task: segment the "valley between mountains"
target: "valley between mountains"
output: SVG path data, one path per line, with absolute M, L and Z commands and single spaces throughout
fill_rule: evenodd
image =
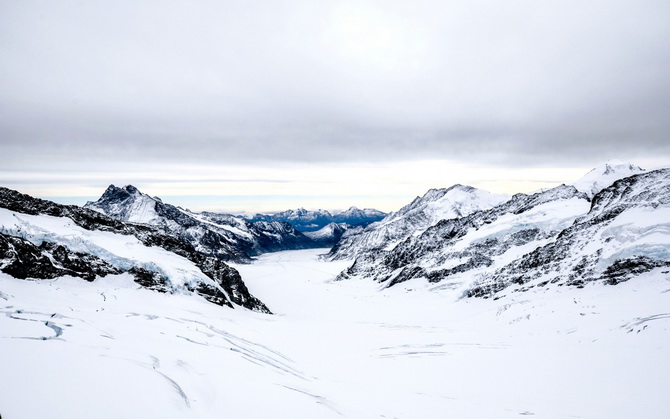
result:
M 2 274 L 2 350 L 3 356 L 0 398 L 3 417 L 37 418 L 42 417 L 165 418 L 370 417 L 428 418 L 438 416 L 469 418 L 510 418 L 530 416 L 554 418 L 666 417 L 669 412 L 665 396 L 670 370 L 668 363 L 670 283 L 665 276 L 647 274 L 616 287 L 588 286 L 576 294 L 570 289 L 537 290 L 495 301 L 479 299 L 461 300 L 451 293 L 431 292 L 425 285 L 412 288 L 399 286 L 381 290 L 374 282 L 332 281 L 345 262 L 326 263 L 317 258 L 326 249 L 282 252 L 264 255 L 254 264 L 237 266 L 251 290 L 273 310 L 274 315 L 226 309 L 184 294 L 162 294 L 138 288 L 126 274 L 92 282 L 67 277 L 43 282 L 17 280 Z
M 670 416 L 664 392 L 670 383 L 670 168 L 648 171 L 626 162 L 610 161 L 577 181 L 531 194 L 499 195 L 463 185 L 431 190 L 392 214 L 354 208 L 338 214 L 300 209 L 245 218 L 229 214 L 201 213 L 170 205 L 131 186 L 110 186 L 99 199 L 82 207 L 61 205 L 0 187 L 0 415 L 5 418 L 67 417 L 320 418 L 324 417 L 379 418 L 497 418 L 533 416 L 547 418 L 657 418 Z

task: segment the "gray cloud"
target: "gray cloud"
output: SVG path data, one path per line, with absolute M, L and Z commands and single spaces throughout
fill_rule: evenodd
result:
M 164 161 L 226 163 L 252 161 L 336 161 L 397 160 L 429 157 L 514 165 L 553 161 L 576 162 L 613 157 L 670 156 L 670 47 L 670 3 L 663 1 L 465 2 L 252 2 L 76 2 L 22 1 L 0 5 L 0 141 L 9 166 L 18 168 L 75 161 Z

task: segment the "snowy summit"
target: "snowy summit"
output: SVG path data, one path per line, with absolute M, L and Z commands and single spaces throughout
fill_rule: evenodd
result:
M 613 159 L 608 161 L 603 165 L 592 170 L 579 180 L 571 183 L 571 185 L 575 186 L 579 191 L 584 192 L 590 197 L 592 197 L 603 189 L 609 186 L 616 180 L 636 174 L 645 172 L 645 170 L 633 164 Z

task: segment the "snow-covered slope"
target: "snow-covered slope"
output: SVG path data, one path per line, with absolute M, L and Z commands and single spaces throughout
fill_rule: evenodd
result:
M 349 225 L 345 223 L 330 223 L 319 230 L 311 232 L 305 232 L 304 234 L 316 242 L 321 244 L 325 247 L 331 247 L 337 243 L 344 234 L 344 233 L 350 229 Z
M 0 270 L 18 278 L 49 279 L 67 275 L 92 280 L 98 277 L 128 272 L 139 285 L 162 292 L 181 293 L 196 293 L 219 305 L 239 305 L 255 310 L 268 312 L 264 304 L 251 295 L 236 270 L 217 259 L 198 252 L 188 243 L 164 234 L 143 225 L 127 224 L 90 210 L 74 206 L 66 206 L 35 198 L 4 188 L 0 188 Z
M 276 222 L 251 223 L 231 215 L 211 213 L 195 213 L 163 202 L 158 198 L 150 197 L 131 185 L 120 188 L 111 184 L 98 201 L 86 203 L 85 207 L 123 221 L 146 224 L 157 228 L 165 233 L 189 242 L 197 251 L 228 261 L 248 261 L 252 257 L 264 252 L 292 249 L 312 248 L 316 246 L 311 240 L 286 223 Z
M 387 214 L 378 210 L 368 208 L 360 209 L 352 205 L 348 210 L 333 214 L 332 218 L 334 223 L 344 223 L 353 226 L 365 226 L 373 222 L 383 219 Z
M 426 278 L 432 282 L 444 281 L 454 288 L 478 272 L 491 269 L 498 264 L 517 257 L 557 235 L 577 218 L 588 210 L 589 203 L 585 195 L 570 186 L 562 186 L 531 195 L 517 194 L 511 200 L 487 210 L 476 211 L 466 216 L 444 219 L 417 235 L 412 235 L 392 249 L 359 255 L 352 267 L 340 275 L 340 279 L 358 276 L 373 278 L 390 286 L 415 278 Z
M 603 189 L 609 186 L 617 180 L 636 174 L 644 173 L 645 170 L 633 164 L 617 160 L 610 160 L 603 165 L 592 170 L 580 179 L 572 183 L 579 191 L 584 192 L 591 198 Z
M 257 214 L 253 217 L 248 219 L 250 221 L 275 221 L 288 222 L 301 232 L 313 232 L 319 230 L 331 223 L 335 223 L 340 224 L 344 223 L 353 226 L 366 226 L 371 223 L 381 220 L 386 214 L 375 209 L 359 209 L 356 207 L 352 207 L 347 210 L 333 215 L 328 211 L 322 209 L 314 210 L 307 210 L 303 208 L 289 210 L 280 212 L 273 214 Z
M 491 296 L 508 288 L 512 291 L 524 291 L 535 286 L 542 287 L 549 284 L 582 286 L 586 283 L 597 281 L 612 285 L 626 281 L 648 271 L 659 270 L 667 274 L 670 270 L 670 169 L 662 169 L 620 179 L 594 196 L 589 211 L 547 244 L 527 253 L 496 270 L 489 270 L 482 275 L 467 293 L 472 296 Z
M 418 235 L 434 224 L 441 220 L 462 217 L 480 209 L 487 209 L 508 199 L 508 195 L 499 195 L 471 187 L 459 185 L 444 189 L 431 189 L 422 197 L 418 197 L 397 212 L 391 213 L 379 222 L 370 225 L 357 235 L 351 235 L 343 239 L 331 250 L 329 257 L 334 260 L 352 259 L 359 255 L 373 254 L 382 251 L 388 251 L 404 240 L 413 235 Z
M 414 279 L 436 283 L 436 288 L 454 288 L 467 296 L 498 297 L 503 290 L 524 291 L 530 288 L 558 285 L 583 286 L 586 282 L 599 281 L 609 284 L 616 284 L 648 271 L 670 268 L 670 168 L 624 177 L 597 193 L 593 198 L 571 186 L 564 185 L 530 195 L 518 194 L 508 201 L 487 210 L 476 211 L 466 216 L 445 219 L 417 234 L 412 234 L 400 244 L 371 252 L 359 252 L 352 266 L 340 274 L 338 278 L 370 278 L 390 286 Z M 588 176 L 589 191 L 615 174 L 606 170 L 602 176 Z

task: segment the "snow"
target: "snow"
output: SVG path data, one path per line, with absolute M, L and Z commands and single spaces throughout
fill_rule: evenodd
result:
M 343 211 L 333 211 L 331 215 L 338 216 L 343 219 L 357 217 L 382 217 L 386 214 L 376 209 L 366 208 L 360 209 L 355 206 L 353 206 Z
M 132 223 L 145 224 L 151 224 L 160 218 L 156 212 L 155 207 L 157 199 L 141 193 L 135 188 L 129 185 L 123 188 L 134 197 L 130 202 L 117 202 L 110 205 L 109 212 L 125 215 L 124 220 Z M 96 203 L 92 202 L 86 207 L 104 214 L 104 210 L 96 205 Z
M 645 172 L 645 170 L 633 164 L 613 159 L 608 161 L 602 166 L 593 169 L 583 177 L 571 184 L 578 190 L 585 193 L 590 197 L 592 197 L 603 189 L 613 184 L 615 181 L 626 177 Z
M 391 214 L 379 222 L 378 226 L 383 226 L 394 223 L 399 219 L 420 215 L 427 218 L 423 227 L 413 234 L 419 234 L 428 227 L 443 219 L 451 219 L 466 216 L 476 211 L 491 208 L 509 199 L 509 195 L 501 194 L 494 194 L 483 190 L 456 185 L 447 189 L 431 189 L 422 197 L 416 199 L 396 213 Z
M 475 242 L 491 239 L 527 229 L 536 228 L 543 232 L 560 231 L 570 226 L 576 218 L 589 211 L 590 202 L 576 197 L 568 199 L 551 201 L 538 205 L 527 211 L 517 214 L 510 213 L 502 215 L 493 223 L 484 225 L 477 229 L 470 230 L 467 235 L 453 246 L 455 250 L 461 250 Z
M 662 260 L 670 260 L 670 208 L 642 208 L 630 208 L 621 214 L 592 240 L 587 247 L 587 251 L 598 242 L 606 243 L 600 263 L 604 268 L 616 260 L 628 258 L 635 256 L 646 256 L 653 259 Z
M 472 192 L 454 188 L 438 200 L 430 201 L 426 204 L 424 211 L 430 214 L 431 220 L 430 225 L 435 224 L 438 220 L 460 217 L 468 215 L 478 210 L 491 208 L 509 199 L 509 195 L 499 194 L 495 194 L 481 190 L 476 190 Z
M 377 253 L 381 248 L 385 251 L 390 251 L 409 237 L 418 236 L 441 220 L 466 216 L 476 211 L 491 208 L 509 199 L 508 195 L 495 194 L 475 188 L 459 185 L 455 185 L 447 189 L 431 189 L 421 198 L 417 198 L 397 212 L 388 214 L 385 218 L 368 226 L 359 233 L 345 236 L 334 249 L 330 257 L 334 259 L 353 259 L 357 256 L 366 253 Z
M 134 223 L 150 224 L 157 218 L 159 218 L 155 210 L 155 200 L 145 195 L 141 195 L 134 201 L 133 205 L 129 210 L 126 221 Z
M 430 291 L 431 284 L 416 279 L 384 290 L 374 281 L 331 281 L 350 261 L 325 262 L 318 259 L 324 249 L 273 253 L 262 256 L 254 264 L 237 266 L 250 290 L 277 314 L 273 316 L 216 306 L 197 296 L 162 294 L 139 288 L 126 274 L 98 279 L 91 283 L 68 277 L 45 281 L 21 281 L 0 273 L 0 414 L 8 418 L 58 417 L 79 418 L 157 417 L 170 418 L 400 417 L 508 418 L 533 415 L 544 418 L 649 418 L 670 417 L 665 391 L 670 383 L 670 366 L 667 355 L 670 348 L 670 279 L 667 272 L 658 269 L 616 286 L 589 284 L 583 289 L 568 287 L 536 289 L 495 300 L 461 299 L 457 290 Z
M 318 230 L 310 232 L 303 232 L 304 235 L 314 240 L 327 239 L 332 239 L 335 235 L 335 229 L 339 227 L 337 223 L 331 223 Z
M 69 218 L 43 215 L 27 215 L 0 208 L 0 231 L 7 234 L 23 237 L 38 245 L 43 241 L 51 241 L 64 245 L 73 251 L 91 254 L 100 258 L 119 268 L 126 270 L 134 266 L 140 266 L 156 272 L 162 273 L 169 281 L 176 292 L 185 285 L 201 282 L 220 288 L 196 266 L 187 259 L 159 247 L 147 247 L 134 236 L 117 234 L 110 232 L 86 230 L 78 226 Z
M 234 226 L 215 222 L 209 220 L 201 214 L 188 212 L 183 210 L 179 210 L 183 213 L 193 218 L 202 223 L 218 228 L 230 231 L 232 233 L 237 236 L 242 236 L 252 240 L 253 236 L 252 235 L 245 226 L 243 221 L 233 217 L 230 218 L 237 222 L 239 227 Z

